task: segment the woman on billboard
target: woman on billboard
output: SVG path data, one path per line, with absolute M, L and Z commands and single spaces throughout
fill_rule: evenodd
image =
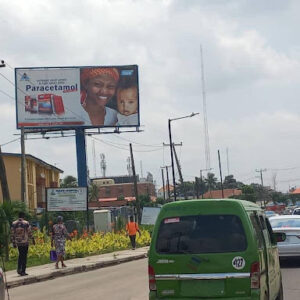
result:
M 104 67 L 99 68 L 83 68 L 80 70 L 81 90 L 81 103 L 90 120 L 85 122 L 86 125 L 95 126 L 114 126 L 117 121 L 117 111 L 105 105 L 113 98 L 116 93 L 117 88 L 120 76 L 119 72 L 116 68 Z

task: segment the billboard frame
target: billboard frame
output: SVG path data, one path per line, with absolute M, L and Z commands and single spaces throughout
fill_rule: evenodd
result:
M 119 130 L 123 128 L 128 128 L 137 129 L 133 132 L 139 131 L 138 129 L 141 125 L 140 120 L 140 101 L 139 78 L 138 64 L 133 64 L 131 65 L 115 65 L 83 66 L 62 66 L 40 67 L 19 67 L 15 68 L 15 88 L 16 120 L 16 128 L 19 129 L 24 128 L 25 132 L 30 133 L 38 133 L 56 131 L 61 131 L 83 129 L 110 129 L 114 128 L 116 131 L 120 132 Z M 101 125 L 97 126 L 91 125 L 74 125 L 66 126 L 68 125 L 56 126 L 49 126 L 51 127 L 43 126 L 19 126 L 18 105 L 21 105 L 20 98 L 18 102 L 18 96 L 17 91 L 20 90 L 26 97 L 27 93 L 18 87 L 17 75 L 19 75 L 19 70 L 50 70 L 57 69 L 55 70 L 64 69 L 80 69 L 79 70 L 86 68 L 117 68 L 118 70 L 124 68 L 125 70 L 130 67 L 133 67 L 136 74 L 137 91 L 138 107 L 138 112 L 137 110 L 138 118 L 138 124 L 130 125 Z

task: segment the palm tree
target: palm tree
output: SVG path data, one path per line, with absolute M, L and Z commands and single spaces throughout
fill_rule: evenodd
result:
M 92 183 L 89 188 L 89 201 L 98 201 L 99 194 L 99 190 L 97 185 L 93 183 Z
M 205 183 L 207 184 L 209 191 L 216 189 L 217 185 L 217 178 L 216 178 L 214 173 L 208 173 L 207 176 L 207 178 L 205 178 Z

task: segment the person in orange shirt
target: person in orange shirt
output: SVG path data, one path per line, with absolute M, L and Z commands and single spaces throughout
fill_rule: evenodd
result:
M 132 250 L 135 250 L 136 246 L 136 233 L 138 232 L 140 236 L 141 234 L 138 225 L 136 222 L 134 222 L 133 216 L 130 216 L 130 220 L 127 224 L 126 226 L 126 230 L 129 236 L 131 242 L 132 248 Z

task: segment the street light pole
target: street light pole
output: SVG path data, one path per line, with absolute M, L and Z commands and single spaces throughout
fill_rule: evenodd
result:
M 172 140 L 171 127 L 171 123 L 172 119 L 168 119 L 168 123 L 169 137 L 170 150 L 171 156 L 171 163 L 172 171 L 173 181 L 173 185 L 174 201 L 178 200 L 176 198 L 176 188 L 175 175 L 174 164 L 173 149 L 172 144 L 173 144 Z
M 174 201 L 177 201 L 176 194 L 176 188 L 175 173 L 174 164 L 173 147 L 172 137 L 171 128 L 171 121 L 180 120 L 180 119 L 189 118 L 199 114 L 200 113 L 193 113 L 187 116 L 180 117 L 171 119 L 168 119 L 168 123 L 169 139 L 170 148 L 171 160 L 172 174 L 173 178 L 173 182 L 174 188 L 173 186 L 174 197 Z

